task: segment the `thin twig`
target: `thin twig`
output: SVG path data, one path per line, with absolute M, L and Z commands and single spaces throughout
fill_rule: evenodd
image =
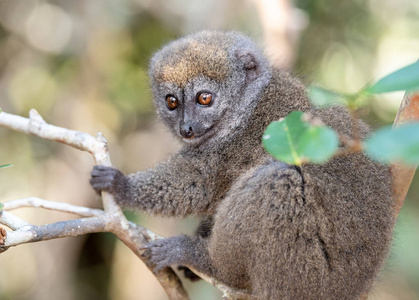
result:
M 23 227 L 26 226 L 31 225 L 31 224 L 20 218 L 6 211 L 0 211 L 0 224 L 2 224 L 8 227 L 13 230 L 18 230 Z
M 254 297 L 250 291 L 234 289 L 226 285 L 215 279 L 204 274 L 199 272 L 193 268 L 189 267 L 192 271 L 202 279 L 207 282 L 211 284 L 222 292 L 223 296 L 222 295 L 222 300 L 241 300 L 254 299 Z
M 34 197 L 13 200 L 3 203 L 4 208 L 3 209 L 8 211 L 19 208 L 24 207 L 44 208 L 45 209 L 63 212 L 75 214 L 83 217 L 102 216 L 104 213 L 104 211 L 99 209 L 94 209 L 85 207 L 77 206 L 65 203 L 60 202 L 50 201 Z

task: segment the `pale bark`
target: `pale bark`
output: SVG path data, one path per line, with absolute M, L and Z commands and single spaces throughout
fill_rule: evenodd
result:
M 150 241 L 160 237 L 144 228 L 127 220 L 111 194 L 103 191 L 102 196 L 104 210 L 94 209 L 34 198 L 22 199 L 6 202 L 0 214 L 0 223 L 10 228 L 10 231 L 0 230 L 0 253 L 11 247 L 27 243 L 64 237 L 78 236 L 98 232 L 110 232 L 114 234 L 136 254 L 152 271 L 153 267 L 148 262 L 139 249 Z M 92 154 L 96 164 L 111 166 L 106 139 L 100 134 L 95 138 L 85 133 L 71 130 L 47 124 L 35 110 L 31 110 L 29 119 L 3 112 L 0 113 L 0 126 L 40 137 L 40 138 L 57 141 Z M 39 226 L 31 224 L 9 212 L 9 211 L 21 207 L 38 207 L 76 214 L 85 218 L 70 220 Z M 184 300 L 189 298 L 179 279 L 172 269 L 168 268 L 155 275 L 171 300 Z
M 72 205 L 66 203 L 49 201 L 42 199 L 34 197 L 29 197 L 31 198 L 19 199 L 10 201 L 3 203 L 4 206 L 4 210 L 8 211 L 19 208 L 24 207 L 42 208 L 57 211 L 75 214 L 83 217 L 102 216 L 104 213 L 104 211 L 100 209 L 95 209 L 84 207 Z
M 393 179 L 393 188 L 394 198 L 396 203 L 395 208 L 395 212 L 397 216 L 402 207 L 407 193 L 415 173 L 417 166 L 414 167 L 401 164 L 393 164 L 391 167 L 391 171 Z M 395 119 L 393 127 L 396 127 L 406 123 L 415 121 L 418 122 L 419 120 L 419 92 L 414 93 L 406 93 L 406 94 L 401 103 L 399 110 Z

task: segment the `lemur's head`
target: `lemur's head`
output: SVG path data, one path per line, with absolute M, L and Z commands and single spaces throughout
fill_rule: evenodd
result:
M 243 126 L 243 118 L 248 118 L 259 98 L 262 91 L 268 83 L 271 76 L 270 67 L 265 57 L 254 43 L 244 35 L 233 32 L 205 31 L 171 42 L 155 54 L 151 61 L 149 73 L 151 80 L 157 112 L 165 124 L 179 137 L 186 143 L 192 146 L 199 145 L 211 138 L 222 138 L 234 132 L 238 127 Z

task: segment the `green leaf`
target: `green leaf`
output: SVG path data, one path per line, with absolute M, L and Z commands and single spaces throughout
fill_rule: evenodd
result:
M 6 164 L 4 165 L 0 165 L 0 169 L 3 168 L 5 168 L 13 166 L 12 164 Z
M 294 111 L 281 121 L 272 122 L 267 128 L 264 133 L 262 140 L 263 145 L 267 151 L 269 153 L 278 160 L 283 161 L 289 164 L 298 165 L 307 162 L 321 163 L 327 161 L 336 151 L 338 147 L 338 138 L 336 133 L 331 129 L 322 125 L 313 125 L 303 120 L 304 113 L 299 111 Z
M 322 163 L 328 160 L 336 151 L 338 147 L 339 142 L 338 137 L 334 130 L 325 126 L 310 126 L 302 137 L 301 142 L 301 147 L 303 156 L 311 162 Z
M 310 100 L 315 106 L 320 107 L 327 107 L 335 105 L 346 105 L 347 103 L 345 96 L 339 93 L 313 85 L 310 85 L 307 89 L 307 94 Z
M 419 90 L 419 62 L 417 62 L 396 71 L 384 77 L 374 84 L 366 89 L 367 92 L 375 94 L 402 90 L 411 91 Z
M 4 204 L 0 203 L 0 211 L 3 210 L 3 205 Z
M 415 166 L 419 164 L 419 123 L 412 123 L 403 125 L 393 129 L 389 126 L 381 129 L 377 131 L 365 141 L 365 152 L 372 158 L 384 163 L 390 163 L 401 162 L 406 164 Z

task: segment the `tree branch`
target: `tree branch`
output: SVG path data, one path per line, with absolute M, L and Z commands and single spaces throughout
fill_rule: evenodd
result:
M 100 210 L 76 206 L 34 198 L 16 200 L 5 203 L 3 209 L 0 213 L 0 223 L 9 227 L 12 231 L 0 230 L 0 252 L 5 251 L 8 247 L 20 245 L 26 243 L 58 238 L 82 235 L 97 232 L 110 232 L 114 234 L 153 270 L 146 258 L 141 255 L 139 249 L 152 240 L 158 238 L 154 233 L 127 220 L 110 193 L 102 192 L 102 198 L 104 210 Z M 37 136 L 44 139 L 60 142 L 80 150 L 87 151 L 93 155 L 96 164 L 111 166 L 111 163 L 106 140 L 100 133 L 95 138 L 87 134 L 47 124 L 33 108 L 29 115 L 29 119 L 2 112 L 0 114 L 0 125 L 14 130 Z M 65 221 L 39 226 L 31 224 L 6 211 L 24 206 L 28 207 L 38 207 L 77 214 L 86 218 Z M 179 279 L 172 269 L 168 268 L 155 275 L 171 300 L 185 300 L 189 298 Z
M 94 217 L 63 221 L 45 225 L 35 225 L 29 224 L 19 227 L 16 231 L 8 232 L 3 248 L 20 245 L 25 243 L 29 243 L 65 237 L 71 237 L 88 234 L 88 233 L 103 232 L 107 232 L 108 223 L 106 219 L 103 215 L 102 217 Z M 9 212 L 3 211 L 2 214 L 8 213 Z
M 234 289 L 218 281 L 217 280 L 199 272 L 194 269 L 189 267 L 194 273 L 200 277 L 205 281 L 211 284 L 222 292 L 222 300 L 247 300 L 254 299 L 254 298 L 251 292 L 246 290 L 240 290 Z
M 401 164 L 393 164 L 390 168 L 393 180 L 393 192 L 396 204 L 395 210 L 397 216 L 402 207 L 409 188 L 415 173 L 417 166 L 415 167 L 408 166 Z M 402 101 L 394 122 L 393 127 L 396 127 L 406 123 L 415 121 L 419 121 L 419 92 L 414 93 L 406 93 Z
M 23 207 L 27 207 L 42 208 L 57 211 L 75 214 L 84 217 L 101 216 L 105 213 L 103 210 L 71 205 L 66 203 L 50 201 L 34 197 L 29 197 L 31 198 L 19 199 L 10 201 L 3 203 L 4 207 L 4 210 L 10 211 L 11 210 Z
M 23 227 L 26 226 L 30 225 L 31 224 L 18 217 L 6 211 L 0 211 L 0 224 L 6 225 L 8 227 L 13 230 L 18 230 Z

